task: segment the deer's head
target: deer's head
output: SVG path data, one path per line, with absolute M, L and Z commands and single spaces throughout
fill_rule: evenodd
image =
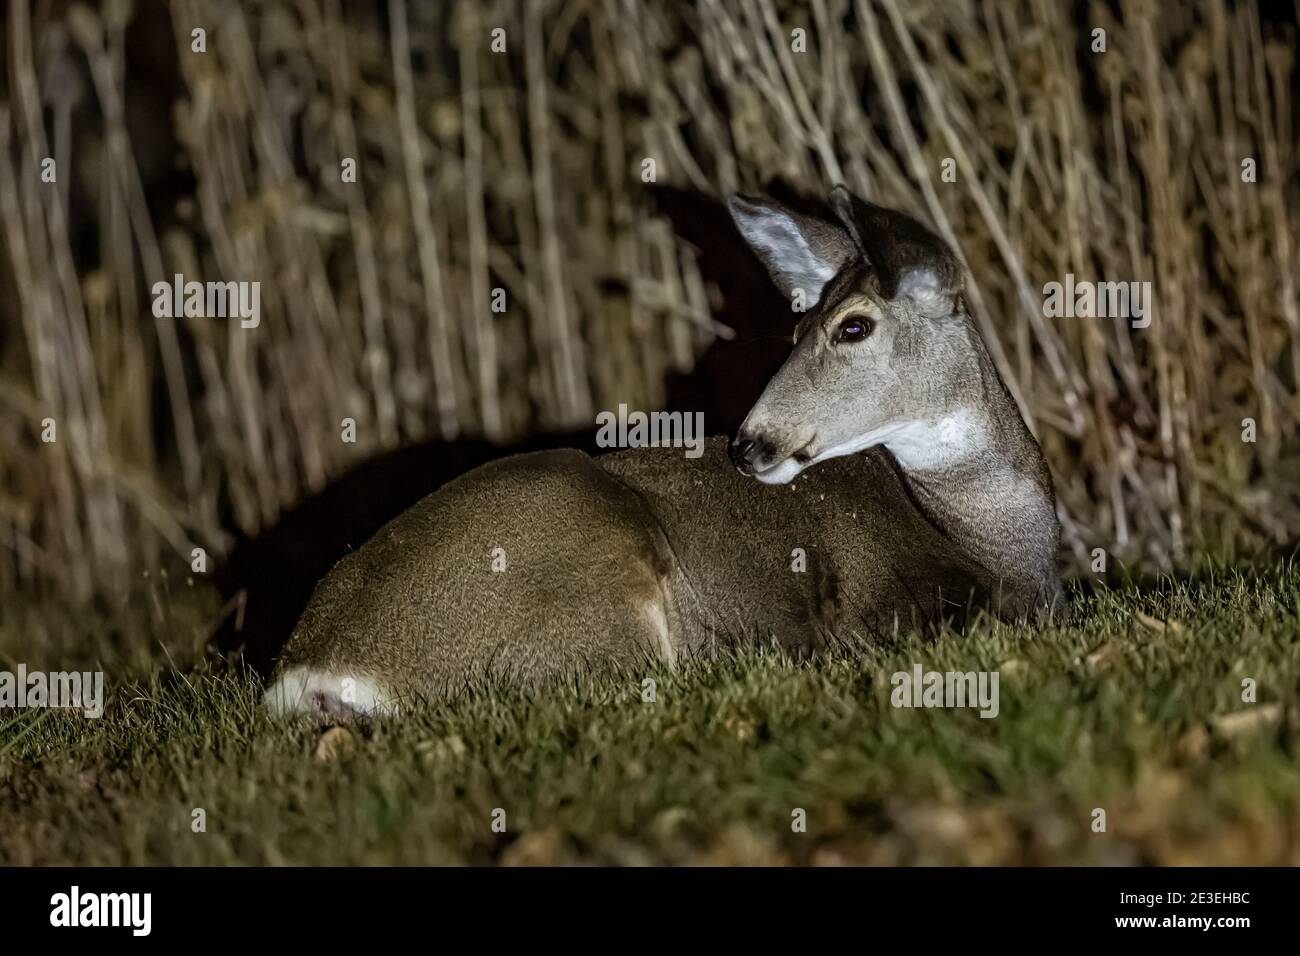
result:
M 742 425 L 729 450 L 738 469 L 767 483 L 786 483 L 814 463 L 884 444 L 906 465 L 939 466 L 978 441 L 979 423 L 957 398 L 968 387 L 975 360 L 971 345 L 979 338 L 961 302 L 963 274 L 960 262 L 945 242 L 913 218 L 859 199 L 840 186 L 830 195 L 834 220 L 805 216 L 773 201 L 733 196 L 728 205 L 737 226 L 792 304 L 805 307 L 797 323 L 792 354 L 772 379 Z

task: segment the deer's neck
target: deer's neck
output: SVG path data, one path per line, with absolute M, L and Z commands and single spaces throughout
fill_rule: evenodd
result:
M 979 359 L 958 399 L 931 420 L 909 424 L 883 443 L 898 463 L 907 492 L 926 519 L 987 572 L 989 586 L 1007 609 L 1025 613 L 1050 604 L 1058 597 L 1059 581 L 1056 569 L 1059 531 L 1050 476 L 1040 450 L 980 342 L 977 346 Z

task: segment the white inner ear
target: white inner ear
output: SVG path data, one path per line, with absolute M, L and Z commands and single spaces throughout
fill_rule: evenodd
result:
M 796 223 L 792 218 L 776 210 L 761 208 L 758 212 L 744 217 L 738 225 L 745 238 L 766 260 L 770 269 L 779 274 L 788 296 L 792 297 L 797 289 L 803 289 L 806 304 L 809 308 L 819 301 L 823 288 L 834 277 L 836 270 L 829 261 L 816 255 Z

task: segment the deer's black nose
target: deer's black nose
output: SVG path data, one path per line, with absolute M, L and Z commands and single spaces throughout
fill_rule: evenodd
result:
M 729 456 L 733 464 L 744 470 L 744 465 L 748 464 L 749 458 L 755 444 L 754 440 L 739 434 L 729 445 Z
M 735 467 L 744 474 L 752 475 L 754 471 L 753 462 L 754 454 L 758 444 L 755 440 L 740 433 L 730 444 L 728 449 L 730 458 Z

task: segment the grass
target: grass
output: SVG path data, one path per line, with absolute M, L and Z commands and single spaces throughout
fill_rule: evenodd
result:
M 901 638 L 891 645 L 801 664 L 761 650 L 654 675 L 656 702 L 642 700 L 641 674 L 531 696 L 500 690 L 355 731 L 332 759 L 320 759 L 322 728 L 275 724 L 258 710 L 258 683 L 223 663 L 181 660 L 201 644 L 202 604 L 182 595 L 125 609 L 107 627 L 81 622 L 105 637 L 101 660 L 132 644 L 121 635 L 164 635 L 154 665 L 139 657 L 106 674 L 107 712 L 100 720 L 41 710 L 0 711 L 0 862 L 27 864 L 349 864 L 619 863 L 1300 864 L 1300 720 L 1294 702 L 1300 682 L 1300 568 L 1293 560 L 1254 572 L 1211 567 L 1193 578 L 1075 595 L 1066 613 L 1043 629 L 983 623 L 964 635 Z M 919 662 L 928 670 L 998 670 L 1001 712 L 991 720 L 969 711 L 892 708 L 889 675 Z M 21 614 L 10 609 L 0 621 L 1 660 L 24 652 Z M 1242 679 L 1258 684 L 1258 703 L 1242 703 Z M 791 829 L 794 809 L 806 810 L 806 833 Z M 1094 808 L 1106 810 L 1106 832 L 1092 831 Z M 206 833 L 192 828 L 196 807 L 206 813 Z M 492 829 L 495 809 L 505 810 L 505 833 Z

